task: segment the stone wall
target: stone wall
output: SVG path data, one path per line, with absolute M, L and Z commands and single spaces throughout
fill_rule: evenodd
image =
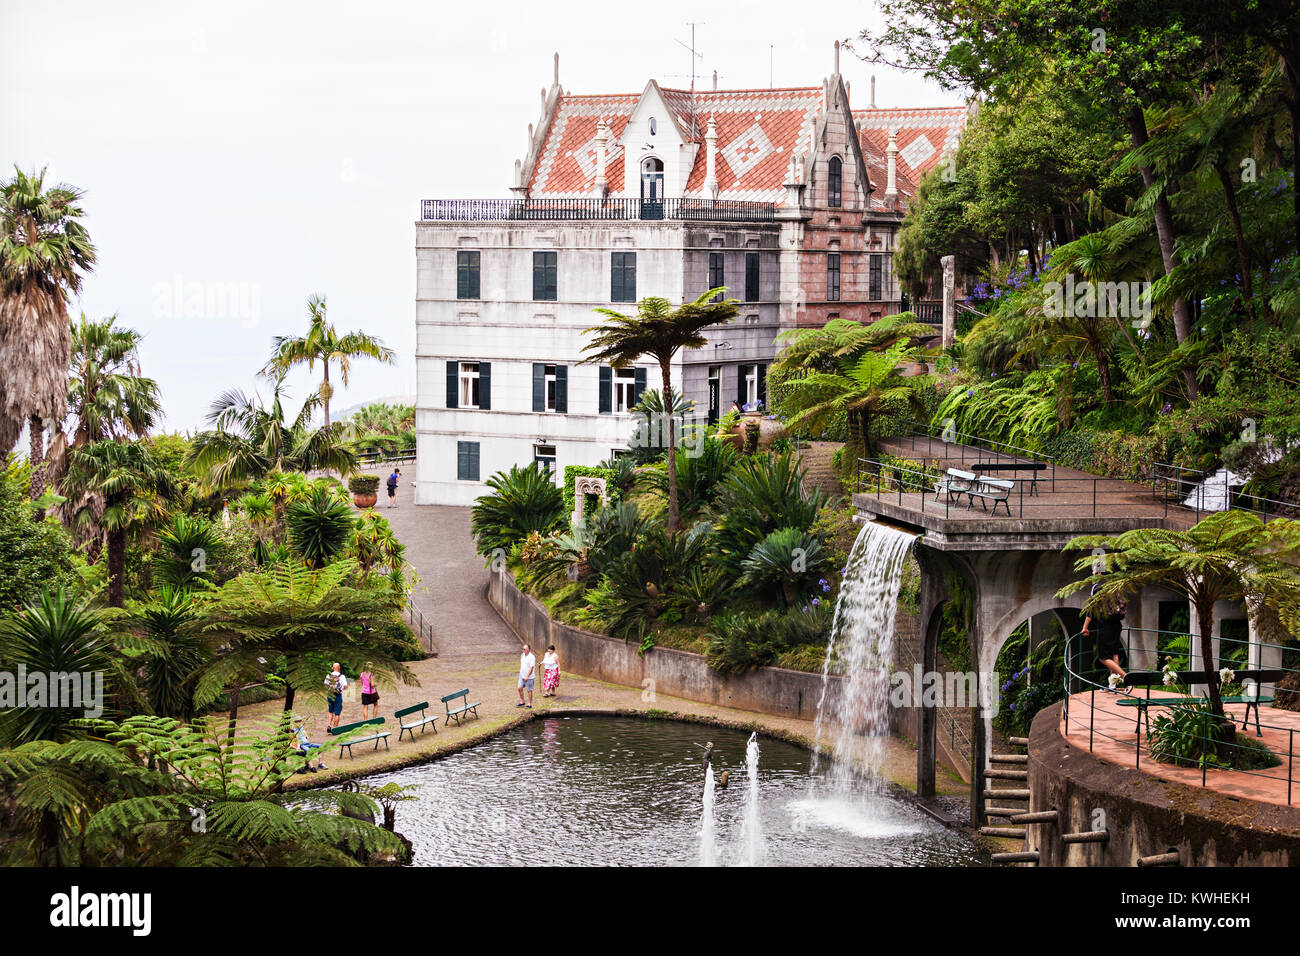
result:
M 1060 703 L 1039 712 L 1031 727 L 1029 751 L 1030 810 L 1060 810 L 1061 828 L 1039 825 L 1029 826 L 1027 848 L 1040 851 L 1039 866 L 1135 866 L 1139 857 L 1178 851 L 1183 866 L 1300 866 L 1300 809 L 1260 803 L 1156 778 L 1137 770 L 1106 762 L 1067 741 L 1059 732 Z M 1091 830 L 1095 812 L 1101 811 L 1109 838 L 1106 844 L 1063 845 L 1059 834 Z
M 538 653 L 548 645 L 555 644 L 565 672 L 632 687 L 642 687 L 645 694 L 663 695 L 779 716 L 814 720 L 823 688 L 822 675 L 776 667 L 763 667 L 744 674 L 722 675 L 709 668 L 703 655 L 669 648 L 652 648 L 642 655 L 637 644 L 552 621 L 542 603 L 520 591 L 510 574 L 501 572 L 493 576 L 487 588 L 488 600 L 521 640 L 529 642 Z M 843 679 L 831 678 L 828 695 L 836 694 Z

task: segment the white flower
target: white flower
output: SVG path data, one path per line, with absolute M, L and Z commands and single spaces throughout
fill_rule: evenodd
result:
M 1111 673 L 1108 678 L 1109 688 L 1114 689 L 1121 684 L 1122 678 L 1120 675 Z
M 1221 683 L 1227 684 L 1233 682 L 1235 675 L 1232 669 L 1225 667 L 1219 673 Z
M 1163 684 L 1166 686 L 1172 686 L 1178 682 L 1178 674 L 1167 666 L 1164 671 Z

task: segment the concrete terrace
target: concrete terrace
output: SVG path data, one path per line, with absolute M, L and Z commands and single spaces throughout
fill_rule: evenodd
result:
M 924 532 L 928 545 L 941 550 L 1059 549 L 1074 536 L 1085 534 L 1116 534 L 1138 527 L 1190 528 L 1197 520 L 1196 512 L 1159 496 L 1149 487 L 1125 480 L 1102 478 L 1049 462 L 1039 471 L 991 471 L 988 476 L 1013 480 L 1006 508 L 999 503 L 996 517 L 992 512 L 993 502 L 976 499 L 972 506 L 965 495 L 937 496 L 930 481 L 924 493 L 903 488 L 910 476 L 915 487 L 920 475 L 898 477 L 886 464 L 883 482 L 873 476 L 879 464 L 874 459 L 862 465 L 861 489 L 852 499 L 860 512 Z M 913 460 L 932 468 L 974 471 L 979 463 L 1029 464 L 1031 459 L 931 437 L 917 436 L 881 440 L 880 449 L 889 455 Z
M 1247 771 L 1210 769 L 1203 774 L 1200 768 L 1181 767 L 1155 761 L 1148 752 L 1145 721 L 1140 734 L 1135 733 L 1137 708 L 1119 706 L 1122 695 L 1099 691 L 1076 693 L 1070 699 L 1067 721 L 1064 715 L 1057 727 L 1072 747 L 1090 752 L 1096 758 L 1165 780 L 1201 789 L 1203 780 L 1206 789 L 1231 797 L 1285 806 L 1300 805 L 1300 787 L 1293 783 L 1295 761 L 1292 757 L 1292 747 L 1300 747 L 1300 713 L 1263 706 L 1260 713 L 1261 736 L 1257 738 L 1253 717 L 1247 730 L 1241 728 L 1245 705 L 1225 704 L 1225 711 L 1235 719 L 1239 734 L 1264 744 L 1283 761 L 1278 767 Z M 1151 708 L 1151 718 L 1168 713 L 1167 709 Z M 1152 690 L 1152 698 L 1181 696 Z

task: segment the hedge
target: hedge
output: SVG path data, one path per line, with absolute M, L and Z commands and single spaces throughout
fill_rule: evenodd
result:
M 607 493 L 607 501 L 612 503 L 620 498 L 620 491 L 613 483 L 616 474 L 612 469 L 596 466 L 567 465 L 564 472 L 564 499 L 566 511 L 564 516 L 571 516 L 576 507 L 575 494 L 575 480 L 579 477 L 597 477 L 606 479 Z

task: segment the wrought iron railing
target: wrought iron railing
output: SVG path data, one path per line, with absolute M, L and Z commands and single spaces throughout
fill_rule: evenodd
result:
M 670 220 L 721 222 L 772 222 L 775 217 L 775 207 L 772 203 L 676 198 L 658 200 L 573 198 L 569 199 L 447 199 L 421 200 L 421 217 L 422 221 L 459 221 Z

